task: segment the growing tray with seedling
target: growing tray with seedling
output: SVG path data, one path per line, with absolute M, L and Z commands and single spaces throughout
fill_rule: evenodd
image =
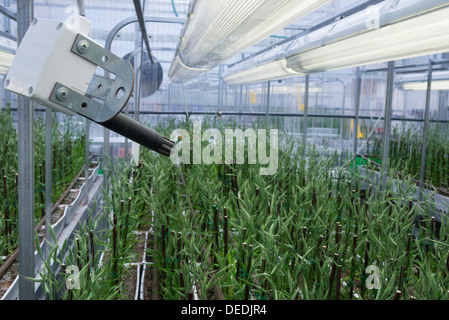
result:
M 61 122 L 53 121 L 53 132 L 52 173 L 53 181 L 51 219 L 53 229 L 58 236 L 71 219 L 82 198 L 83 194 L 88 191 L 83 186 L 86 180 L 84 166 L 85 159 L 84 150 L 84 132 L 79 128 L 67 121 L 63 124 L 64 132 L 60 133 Z M 13 124 L 13 117 L 9 109 L 3 109 L 0 115 L 1 124 L 5 129 L 0 138 L 3 150 L 0 154 L 0 165 L 2 176 L 2 186 L 0 194 L 0 227 L 2 231 L 0 235 L 0 247 L 2 258 L 0 265 L 0 298 L 6 293 L 17 278 L 18 270 L 18 246 L 17 242 L 18 230 L 18 191 L 17 156 L 17 134 Z M 36 185 L 35 192 L 35 231 L 41 246 L 45 233 L 45 157 L 43 153 L 45 149 L 45 133 L 44 120 L 38 116 L 35 120 L 36 167 L 35 178 Z M 99 163 L 91 158 L 89 164 L 89 178 L 95 175 L 99 167 Z

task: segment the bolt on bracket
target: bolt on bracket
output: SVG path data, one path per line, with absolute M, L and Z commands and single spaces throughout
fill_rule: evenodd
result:
M 122 59 L 81 34 L 78 34 L 71 48 L 71 52 L 91 62 L 107 71 L 105 77 L 97 75 L 93 76 L 85 94 L 80 93 L 61 83 L 56 83 L 50 96 L 50 100 L 98 123 L 103 123 L 113 118 L 120 113 L 128 101 L 132 93 L 134 84 L 134 71 L 131 64 L 127 61 Z M 115 78 L 107 77 L 108 73 L 115 75 Z

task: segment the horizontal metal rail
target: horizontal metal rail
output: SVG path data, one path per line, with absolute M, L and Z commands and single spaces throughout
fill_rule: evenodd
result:
M 0 13 L 4 15 L 10 19 L 17 21 L 17 13 L 13 12 L 4 6 L 2 5 L 0 5 Z
M 183 116 L 192 115 L 210 115 L 233 116 L 263 116 L 286 117 L 302 117 L 305 115 L 301 113 L 271 112 L 268 113 L 264 112 L 250 112 L 228 111 L 217 112 L 199 111 L 139 111 L 140 114 L 147 115 L 185 115 Z M 309 112 L 308 117 L 317 118 L 325 118 L 348 119 L 354 119 L 357 117 L 354 115 L 324 114 L 310 114 Z M 392 117 L 391 120 L 394 121 L 420 122 L 424 122 L 424 119 L 412 118 Z M 428 121 L 436 123 L 448 123 L 449 120 L 441 120 L 431 119 Z M 359 115 L 359 119 L 370 120 L 374 118 L 370 116 L 365 116 Z M 37 108 L 33 110 L 36 112 L 45 112 L 45 109 Z M 17 108 L 8 108 L 12 111 L 17 111 Z M 129 111 L 129 114 L 134 114 L 136 111 Z M 376 120 L 379 119 L 376 115 Z M 381 116 L 380 119 L 384 119 Z
M 1 36 L 14 41 L 17 41 L 17 37 L 14 36 L 9 33 L 2 31 L 0 31 L 0 36 Z
M 426 68 L 425 70 L 421 70 L 419 71 L 415 70 L 414 72 L 426 72 L 428 71 L 429 61 L 425 63 L 416 64 L 400 66 L 395 66 L 395 70 L 409 69 L 414 68 Z M 382 68 L 368 69 L 362 70 L 363 73 L 376 72 L 382 72 L 387 71 L 387 70 L 386 66 Z M 449 64 L 449 60 L 435 60 L 430 64 L 435 65 L 442 65 Z
M 286 117 L 302 117 L 305 115 L 301 113 L 268 112 L 270 113 L 262 112 L 254 112 L 222 111 L 221 113 L 217 112 L 197 111 L 140 111 L 140 114 L 147 115 L 185 115 L 183 116 L 192 115 L 210 115 L 233 116 L 263 116 Z M 357 118 L 355 115 L 321 114 L 310 114 L 309 112 L 308 117 L 321 118 L 353 119 Z M 422 122 L 424 122 L 424 119 L 410 118 L 392 117 L 391 120 L 394 121 Z M 432 120 L 431 118 L 430 122 L 447 123 L 449 122 L 449 120 Z M 371 120 L 374 117 L 368 116 L 360 116 L 359 114 L 359 119 Z M 134 113 L 134 111 L 129 111 L 130 115 Z M 384 119 L 381 116 L 380 119 Z

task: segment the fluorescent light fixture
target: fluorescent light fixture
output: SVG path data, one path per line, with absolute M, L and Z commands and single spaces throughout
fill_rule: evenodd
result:
M 376 5 L 370 6 L 364 10 L 344 18 L 336 22 L 286 42 L 259 56 L 255 56 L 231 67 L 224 77 L 225 81 L 232 76 L 238 77 L 253 68 L 257 68 L 259 64 L 281 59 L 286 59 L 287 67 L 299 73 L 313 73 L 394 60 L 444 52 L 449 51 L 449 0 L 386 0 Z M 248 80 L 241 76 L 239 83 L 243 83 Z M 260 81 L 267 80 L 261 77 Z
M 201 73 L 209 70 L 281 29 L 291 24 L 300 18 L 331 1 L 328 0 L 192 0 L 189 9 L 188 18 L 182 30 L 180 40 L 169 72 L 169 76 L 173 82 L 186 82 Z
M 422 74 L 410 74 L 398 77 L 394 84 L 400 89 L 405 90 L 409 90 L 418 91 L 427 90 L 428 73 L 424 73 Z M 431 90 L 449 90 L 449 71 L 443 71 L 441 72 L 432 72 L 432 77 Z
M 290 77 L 304 75 L 289 68 L 285 59 L 280 59 L 278 60 L 272 61 L 265 63 L 259 65 L 253 68 L 243 71 L 239 73 L 232 74 L 223 78 L 226 84 L 230 85 L 242 83 L 242 79 L 245 83 L 249 83 L 258 82 L 266 80 L 271 80 Z
M 301 83 L 303 84 L 299 84 L 291 86 L 271 86 L 270 89 L 270 94 L 298 94 L 298 89 L 300 93 L 304 93 L 305 91 L 305 84 Z M 324 90 L 322 88 L 312 84 L 313 85 L 309 85 L 309 93 L 320 93 Z M 265 94 L 266 90 L 262 90 L 264 89 L 262 87 L 250 89 L 250 92 L 257 94 Z
M 0 74 L 6 74 L 8 71 L 13 61 L 17 46 L 16 42 L 6 38 L 2 37 L 0 37 Z

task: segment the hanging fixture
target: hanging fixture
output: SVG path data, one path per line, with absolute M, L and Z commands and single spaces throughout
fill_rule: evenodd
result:
M 6 74 L 8 71 L 13 61 L 17 46 L 16 42 L 3 37 L 0 37 L 0 74 Z
M 422 74 L 411 74 L 405 75 L 398 77 L 395 83 L 396 87 L 402 90 L 424 91 L 427 90 L 428 74 L 423 72 Z M 431 90 L 449 90 L 449 71 L 442 71 L 440 72 L 433 72 L 432 77 Z
M 258 82 L 266 80 L 271 80 L 303 75 L 302 73 L 297 72 L 293 70 L 288 67 L 286 59 L 282 58 L 281 59 L 261 64 L 253 68 L 247 69 L 239 73 L 231 74 L 223 79 L 229 85 L 242 83 L 242 77 L 243 79 L 244 83 L 249 83 Z
M 213 0 L 193 0 L 190 5 L 186 22 L 183 28 L 174 58 L 169 72 L 169 76 L 173 82 L 185 82 L 211 69 L 274 33 L 291 24 L 300 18 L 330 1 L 330 0 Z
M 267 80 L 265 75 L 261 74 L 257 77 L 248 77 L 244 75 L 266 64 L 271 64 L 275 61 L 286 60 L 286 67 L 300 74 L 308 74 L 381 62 L 427 55 L 449 51 L 449 0 L 386 0 L 376 5 L 370 6 L 363 10 L 299 37 L 295 37 L 272 49 L 233 65 L 223 77 L 226 83 L 233 84 Z M 277 70 L 271 70 L 275 74 Z

